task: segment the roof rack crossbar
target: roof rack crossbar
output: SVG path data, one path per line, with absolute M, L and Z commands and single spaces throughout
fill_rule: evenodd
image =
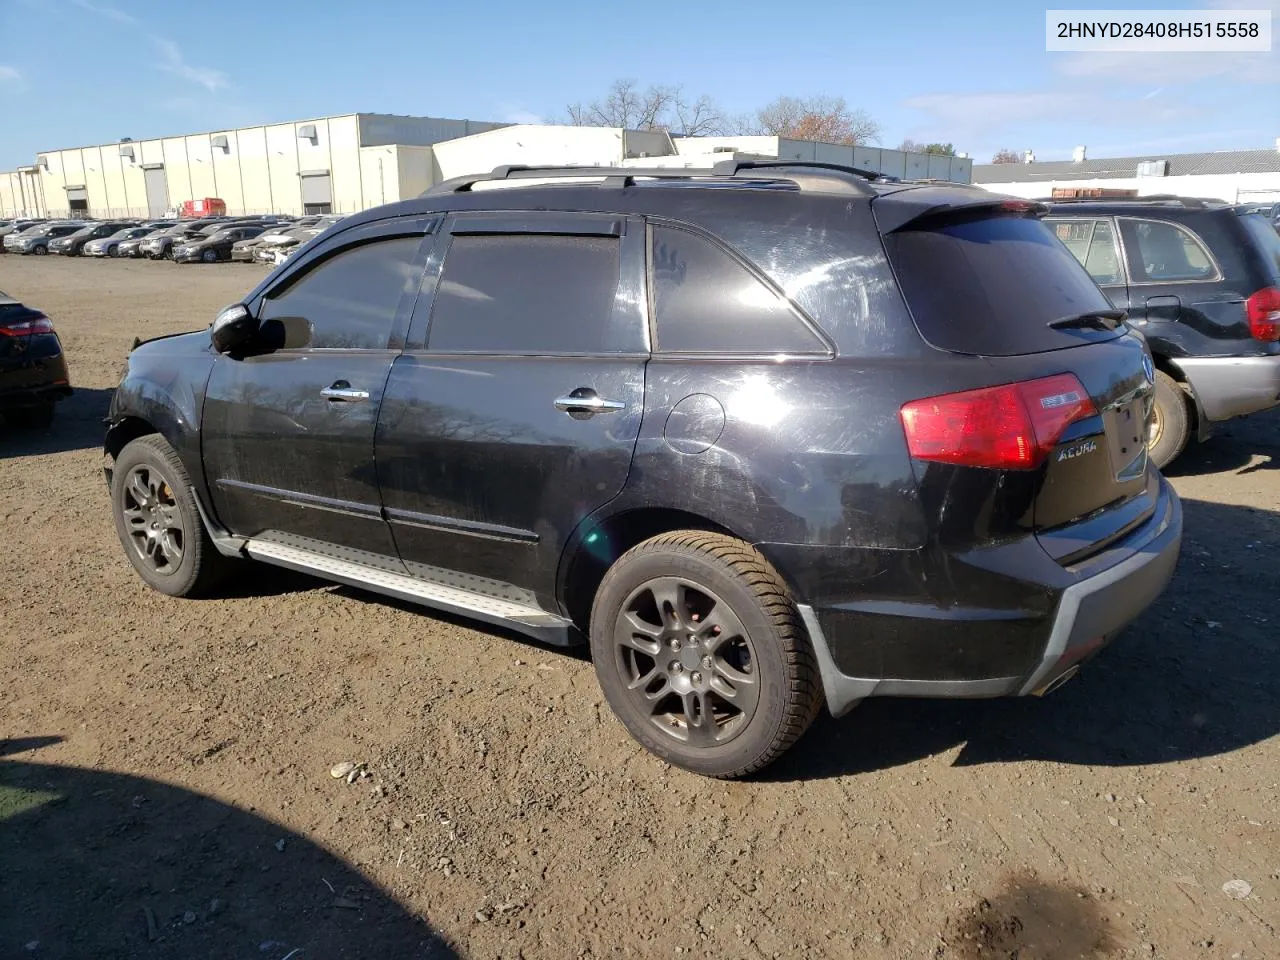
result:
M 828 163 L 783 160 L 749 161 L 729 160 L 717 162 L 712 168 L 670 167 L 569 166 L 552 165 L 544 166 L 512 164 L 496 166 L 491 172 L 456 177 L 430 187 L 422 196 L 432 196 L 469 191 L 478 183 L 527 179 L 601 179 L 604 187 L 632 186 L 637 178 L 678 179 L 734 178 L 759 182 L 793 182 L 798 189 L 871 194 L 870 181 L 899 182 L 896 178 L 860 168 Z

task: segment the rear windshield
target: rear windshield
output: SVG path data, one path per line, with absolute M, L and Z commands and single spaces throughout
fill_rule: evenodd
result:
M 930 345 L 953 352 L 991 356 L 1010 356 L 1048 351 L 1113 338 L 1120 332 L 1084 326 L 1058 330 L 1048 328 L 1050 321 L 1083 313 L 1112 310 L 1113 306 L 1063 243 L 1039 220 L 1027 217 L 972 215 L 958 219 L 925 221 L 885 236 L 886 248 L 919 331 Z
M 1264 262 L 1264 266 L 1273 280 L 1280 280 L 1280 233 L 1261 215 L 1257 214 L 1241 215 L 1241 221 L 1258 246 Z

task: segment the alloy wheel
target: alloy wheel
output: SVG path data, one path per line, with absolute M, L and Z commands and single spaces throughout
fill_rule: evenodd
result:
M 691 746 L 717 746 L 735 738 L 749 724 L 759 702 L 760 688 L 754 648 L 740 620 L 727 604 L 707 588 L 682 578 L 663 577 L 647 581 L 630 594 L 617 620 L 614 639 L 615 662 L 633 704 L 657 729 L 676 740 Z
M 124 484 L 121 508 L 130 540 L 139 559 L 159 575 L 172 575 L 181 564 L 186 543 L 185 526 L 171 486 L 159 471 L 149 465 L 141 464 L 132 468 Z

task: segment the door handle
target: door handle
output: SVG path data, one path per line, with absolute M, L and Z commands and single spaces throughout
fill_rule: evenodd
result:
M 625 409 L 626 403 L 621 401 L 608 399 L 600 397 L 592 390 L 588 388 L 580 388 L 568 395 L 557 398 L 554 402 L 555 407 L 561 411 L 572 414 L 589 414 L 613 412 Z
M 361 402 L 366 401 L 371 397 L 368 391 L 350 387 L 349 381 L 337 380 L 329 387 L 320 390 L 320 395 L 329 401 L 344 402 Z

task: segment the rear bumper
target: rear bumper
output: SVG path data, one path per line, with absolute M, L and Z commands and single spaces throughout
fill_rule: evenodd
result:
M 838 717 L 869 696 L 978 698 L 1045 693 L 1069 675 L 1140 614 L 1158 597 L 1173 576 L 1179 554 L 1182 531 L 1182 509 L 1176 494 L 1162 476 L 1159 502 L 1150 520 L 1123 540 L 1073 571 L 1053 565 L 1063 576 L 1062 582 L 1044 585 L 1057 598 L 1044 622 L 1023 621 L 1020 626 L 1028 636 L 1043 637 L 1031 662 L 1021 657 L 1009 663 L 1011 670 L 991 670 L 988 676 L 955 676 L 939 679 L 852 676 L 840 670 L 831 640 L 820 621 L 840 622 L 809 604 L 798 606 L 815 651 L 829 709 Z M 943 623 L 922 619 L 910 622 L 903 619 L 894 630 L 899 636 L 936 634 Z M 1005 616 L 985 624 L 992 632 L 1016 625 Z M 975 618 L 968 625 L 983 634 L 983 620 Z M 936 650 L 938 658 L 952 656 L 952 650 Z M 927 672 L 931 664 L 921 664 L 921 672 Z
M 58 384 L 47 384 L 0 391 L 0 411 L 21 409 L 59 401 L 72 395 L 73 389 L 66 382 Z
M 1201 409 L 1209 421 L 1218 422 L 1264 410 L 1280 404 L 1280 355 L 1246 357 L 1194 357 L 1174 358 L 1169 360 L 1183 375 L 1193 391 Z

